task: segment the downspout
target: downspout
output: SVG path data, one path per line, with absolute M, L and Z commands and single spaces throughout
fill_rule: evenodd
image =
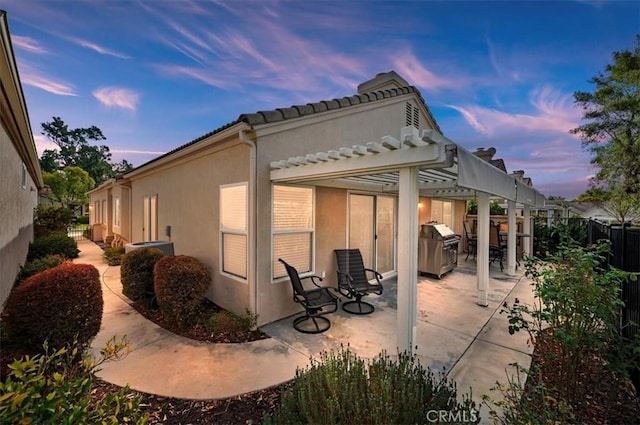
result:
M 248 213 L 248 236 L 249 245 L 248 254 L 249 300 L 249 309 L 257 318 L 258 314 L 258 304 L 257 300 L 258 296 L 257 279 L 257 207 L 257 164 L 257 157 L 256 153 L 257 149 L 255 141 L 249 138 L 250 133 L 246 130 L 239 130 L 239 139 L 250 148 L 249 188 Z

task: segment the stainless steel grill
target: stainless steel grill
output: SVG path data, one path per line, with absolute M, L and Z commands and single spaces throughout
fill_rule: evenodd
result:
M 458 245 L 462 237 L 454 233 L 446 224 L 435 223 L 422 225 L 419 238 L 418 255 L 418 272 L 435 275 L 439 278 L 444 274 L 454 269 L 457 265 L 457 257 Z

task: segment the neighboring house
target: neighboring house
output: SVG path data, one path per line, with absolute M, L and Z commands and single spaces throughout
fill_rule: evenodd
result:
M 573 202 L 572 205 L 578 216 L 586 219 L 590 219 L 605 223 L 619 222 L 615 216 L 605 209 L 602 205 L 590 202 Z
M 260 325 L 297 313 L 300 307 L 291 301 L 291 287 L 278 258 L 283 258 L 304 274 L 317 274 L 327 278 L 325 283 L 336 284 L 335 248 L 360 247 L 368 266 L 378 269 L 385 277 L 398 276 L 402 292 L 415 286 L 418 225 L 431 221 L 445 222 L 462 235 L 466 199 L 473 198 L 477 189 L 530 205 L 543 203 L 543 196 L 445 138 L 418 90 L 392 71 L 359 85 L 357 95 L 315 103 L 242 115 L 238 119 L 134 169 L 119 180 L 111 180 L 90 192 L 91 223 L 102 229 L 101 237 L 122 243 L 162 239 L 174 242 L 175 253 L 195 256 L 210 268 L 213 278 L 207 296 L 224 308 L 242 314 L 246 309 L 258 315 Z M 483 272 L 480 292 L 489 279 Z M 405 305 L 403 295 L 399 293 L 399 310 Z
M 38 199 L 38 192 L 43 185 L 37 154 L 11 42 L 6 11 L 0 11 L 0 80 L 2 88 L 0 95 L 0 119 L 2 127 L 0 133 L 0 308 L 4 305 L 20 267 L 25 262 L 29 244 L 33 237 L 33 215 Z

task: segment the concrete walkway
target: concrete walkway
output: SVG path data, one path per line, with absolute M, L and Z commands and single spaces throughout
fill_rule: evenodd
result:
M 105 363 L 98 375 L 105 380 L 121 386 L 126 384 L 139 391 L 166 396 L 194 399 L 226 398 L 279 384 L 294 377 L 296 369 L 308 365 L 310 357 L 317 357 L 321 351 L 349 344 L 350 349 L 363 358 L 374 358 L 383 348 L 390 354 L 395 354 L 395 282 L 387 282 L 384 295 L 370 297 L 377 310 L 367 317 L 348 315 L 341 310 L 330 316 L 332 328 L 321 335 L 306 335 L 293 330 L 291 317 L 260 328 L 273 337 L 266 340 L 237 344 L 217 344 L 197 342 L 166 331 L 140 315 L 129 304 L 129 300 L 122 294 L 118 267 L 109 267 L 102 259 L 102 250 L 91 241 L 79 241 L 81 253 L 76 262 L 93 264 L 101 272 L 105 305 L 101 330 L 91 345 L 96 353 L 111 337 L 127 335 L 132 351 L 122 360 Z M 431 367 L 435 371 L 443 371 L 457 382 L 459 394 L 473 388 L 473 397 L 480 405 L 482 394 L 488 394 L 494 399 L 500 399 L 501 395 L 490 391 L 497 381 L 506 382 L 507 374 L 513 374 L 512 362 L 529 367 L 531 348 L 527 345 L 527 334 L 508 335 L 507 316 L 498 313 L 504 301 L 511 303 L 516 298 L 529 303 L 533 300 L 529 282 L 523 277 L 507 277 L 492 268 L 489 307 L 475 305 L 475 275 L 462 264 L 459 268 L 441 279 L 420 278 L 418 289 L 417 355 L 423 365 Z M 487 416 L 486 406 L 481 412 Z

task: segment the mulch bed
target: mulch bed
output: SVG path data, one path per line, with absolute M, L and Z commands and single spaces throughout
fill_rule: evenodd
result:
M 573 406 L 576 423 L 584 425 L 623 424 L 640 424 L 640 408 L 635 395 L 635 389 L 629 380 L 623 378 L 609 371 L 604 361 L 596 356 L 591 356 L 581 361 L 576 373 L 577 379 L 576 391 L 583 392 Z M 561 367 L 559 362 L 560 352 L 559 344 L 544 334 L 537 338 L 532 358 L 531 370 L 539 370 L 543 372 L 538 375 L 533 374 L 528 377 L 525 389 L 525 397 L 531 394 L 535 386 L 542 383 L 548 388 L 558 388 L 561 384 Z M 544 408 L 534 406 L 534 410 Z
M 219 424 L 223 425 L 252 424 L 259 424 L 263 422 L 264 415 L 274 413 L 279 405 L 281 394 L 290 387 L 291 381 L 274 387 L 229 398 L 216 400 L 191 400 L 163 397 L 131 391 L 132 394 L 142 395 L 143 405 L 141 412 L 149 415 L 149 424 L 177 425 L 198 424 Z M 93 399 L 99 399 L 106 392 L 114 392 L 119 391 L 120 387 L 100 380 L 93 390 Z
M 162 327 L 176 334 L 199 341 L 214 343 L 238 343 L 247 342 L 270 338 L 270 336 L 259 330 L 246 331 L 235 329 L 220 330 L 217 332 L 212 332 L 206 329 L 205 322 L 213 315 L 217 313 L 225 312 L 225 310 L 209 300 L 204 299 L 197 310 L 194 315 L 193 325 L 186 328 L 181 328 L 177 327 L 172 323 L 165 320 L 158 308 L 155 308 L 145 301 L 138 301 L 133 303 L 132 307 L 145 317 Z

